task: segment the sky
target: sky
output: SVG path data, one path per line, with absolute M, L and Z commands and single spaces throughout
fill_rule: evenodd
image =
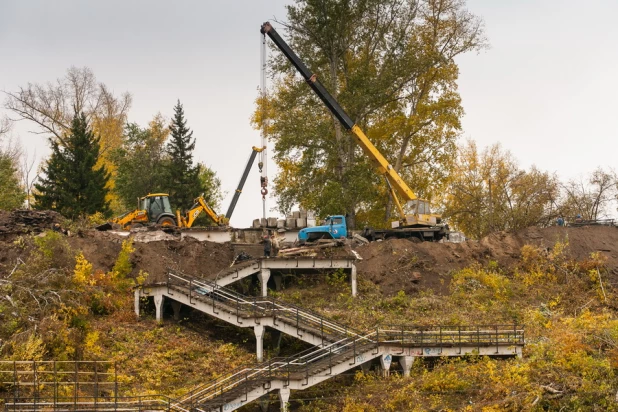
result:
M 196 138 L 195 158 L 215 170 L 227 195 L 218 212 L 226 211 L 253 146 L 260 146 L 260 135 L 249 123 L 260 83 L 261 23 L 274 18 L 285 20 L 285 6 L 292 0 L 160 1 L 0 0 L 0 91 L 14 91 L 28 83 L 46 83 L 62 77 L 70 66 L 87 67 L 118 96 L 127 90 L 134 97 L 128 120 L 145 126 L 158 111 L 170 119 L 177 99 L 183 103 L 188 124 Z M 564 179 L 581 178 L 600 166 L 616 168 L 618 149 L 616 111 L 618 91 L 618 26 L 614 21 L 618 11 L 618 2 L 610 0 L 591 0 L 584 2 L 569 0 L 467 0 L 467 9 L 483 19 L 490 47 L 486 50 L 457 58 L 460 69 L 459 87 L 465 112 L 462 139 L 474 139 L 481 148 L 498 142 L 526 168 L 535 165 Z M 254 165 L 231 221 L 233 227 L 247 227 L 262 214 L 259 174 Z M 48 156 L 49 150 L 45 137 L 32 133 L 37 127 L 20 121 L 13 129 L 13 137 L 18 138 L 26 151 L 40 158 Z M 269 177 L 272 182 L 276 170 L 269 160 Z M 268 197 L 267 209 L 275 208 L 275 199 Z M 9 113 L 0 108 L 0 115 Z

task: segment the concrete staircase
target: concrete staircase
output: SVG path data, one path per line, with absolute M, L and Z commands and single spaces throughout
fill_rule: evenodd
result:
M 176 312 L 183 304 L 237 326 L 255 328 L 258 365 L 233 371 L 224 377 L 199 386 L 172 406 L 181 409 L 204 411 L 232 411 L 273 391 L 279 391 L 282 409 L 285 410 L 291 390 L 302 390 L 359 366 L 379 358 L 382 371 L 387 375 L 395 357 L 404 374 L 408 375 L 413 362 L 419 357 L 460 356 L 472 353 L 487 356 L 521 356 L 524 340 L 524 329 L 518 325 L 420 327 L 416 326 L 382 326 L 367 332 L 362 332 L 326 318 L 315 312 L 269 297 L 250 297 L 241 295 L 214 282 L 194 278 L 179 272 L 169 271 L 166 283 L 138 289 L 135 293 L 135 309 L 139 316 L 139 300 L 146 295 L 154 297 L 157 319 L 161 320 L 164 299 L 170 299 Z M 273 358 L 263 363 L 263 335 L 266 325 L 316 346 L 309 350 L 288 358 Z

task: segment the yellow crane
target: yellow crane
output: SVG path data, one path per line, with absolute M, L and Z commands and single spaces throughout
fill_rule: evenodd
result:
M 375 166 L 378 173 L 384 176 L 399 214 L 399 220 L 392 222 L 392 228 L 398 230 L 382 231 L 382 237 L 416 237 L 429 240 L 439 240 L 448 235 L 448 226 L 442 224 L 440 214 L 431 214 L 429 201 L 418 198 L 397 172 L 343 109 L 317 78 L 316 74 L 312 73 L 283 39 L 279 35 L 268 21 L 261 26 L 261 33 L 269 37 L 303 77 L 308 84 L 342 125 L 353 134 L 356 141 Z M 381 231 L 375 229 L 374 234 Z

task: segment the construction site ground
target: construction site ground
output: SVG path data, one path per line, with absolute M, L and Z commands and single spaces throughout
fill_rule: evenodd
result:
M 431 289 L 437 293 L 444 291 L 448 284 L 447 278 L 451 272 L 475 264 L 486 265 L 493 261 L 505 269 L 516 264 L 520 256 L 522 246 L 526 244 L 548 248 L 552 248 L 557 241 L 568 242 L 568 254 L 575 259 L 584 259 L 594 252 L 601 252 L 606 258 L 609 277 L 606 281 L 612 284 L 618 283 L 618 228 L 602 226 L 574 227 L 554 227 L 543 228 L 531 227 L 515 233 L 497 232 L 478 241 L 467 241 L 460 243 L 419 243 L 404 239 L 394 239 L 357 246 L 351 245 L 320 251 L 320 258 L 354 256 L 352 249 L 363 259 L 356 263 L 359 278 L 377 284 L 385 295 L 392 295 L 401 290 L 409 294 L 425 289 Z M 212 279 L 229 267 L 240 248 L 228 243 L 201 242 L 189 237 L 181 239 L 155 232 L 147 236 L 136 236 L 134 244 L 135 250 L 131 257 L 134 277 L 141 271 L 148 273 L 147 282 L 164 282 L 168 267 L 198 277 Z M 26 212 L 0 212 L 0 273 L 10 272 L 19 257 L 27 256 L 28 250 L 17 239 L 24 233 L 38 233 L 50 229 L 53 223 L 62 221 L 61 216 L 53 212 L 30 211 Z M 96 270 L 110 271 L 126 237 L 111 233 L 92 230 L 83 230 L 66 237 L 73 250 L 81 250 Z M 251 249 L 253 256 L 259 248 L 252 244 Z M 157 236 L 168 240 L 151 240 Z

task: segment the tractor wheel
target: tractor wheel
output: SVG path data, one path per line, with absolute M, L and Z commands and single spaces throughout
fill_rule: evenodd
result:
M 158 223 L 160 225 L 163 227 L 172 227 L 176 226 L 176 222 L 170 217 L 168 217 L 166 216 L 159 220 Z

